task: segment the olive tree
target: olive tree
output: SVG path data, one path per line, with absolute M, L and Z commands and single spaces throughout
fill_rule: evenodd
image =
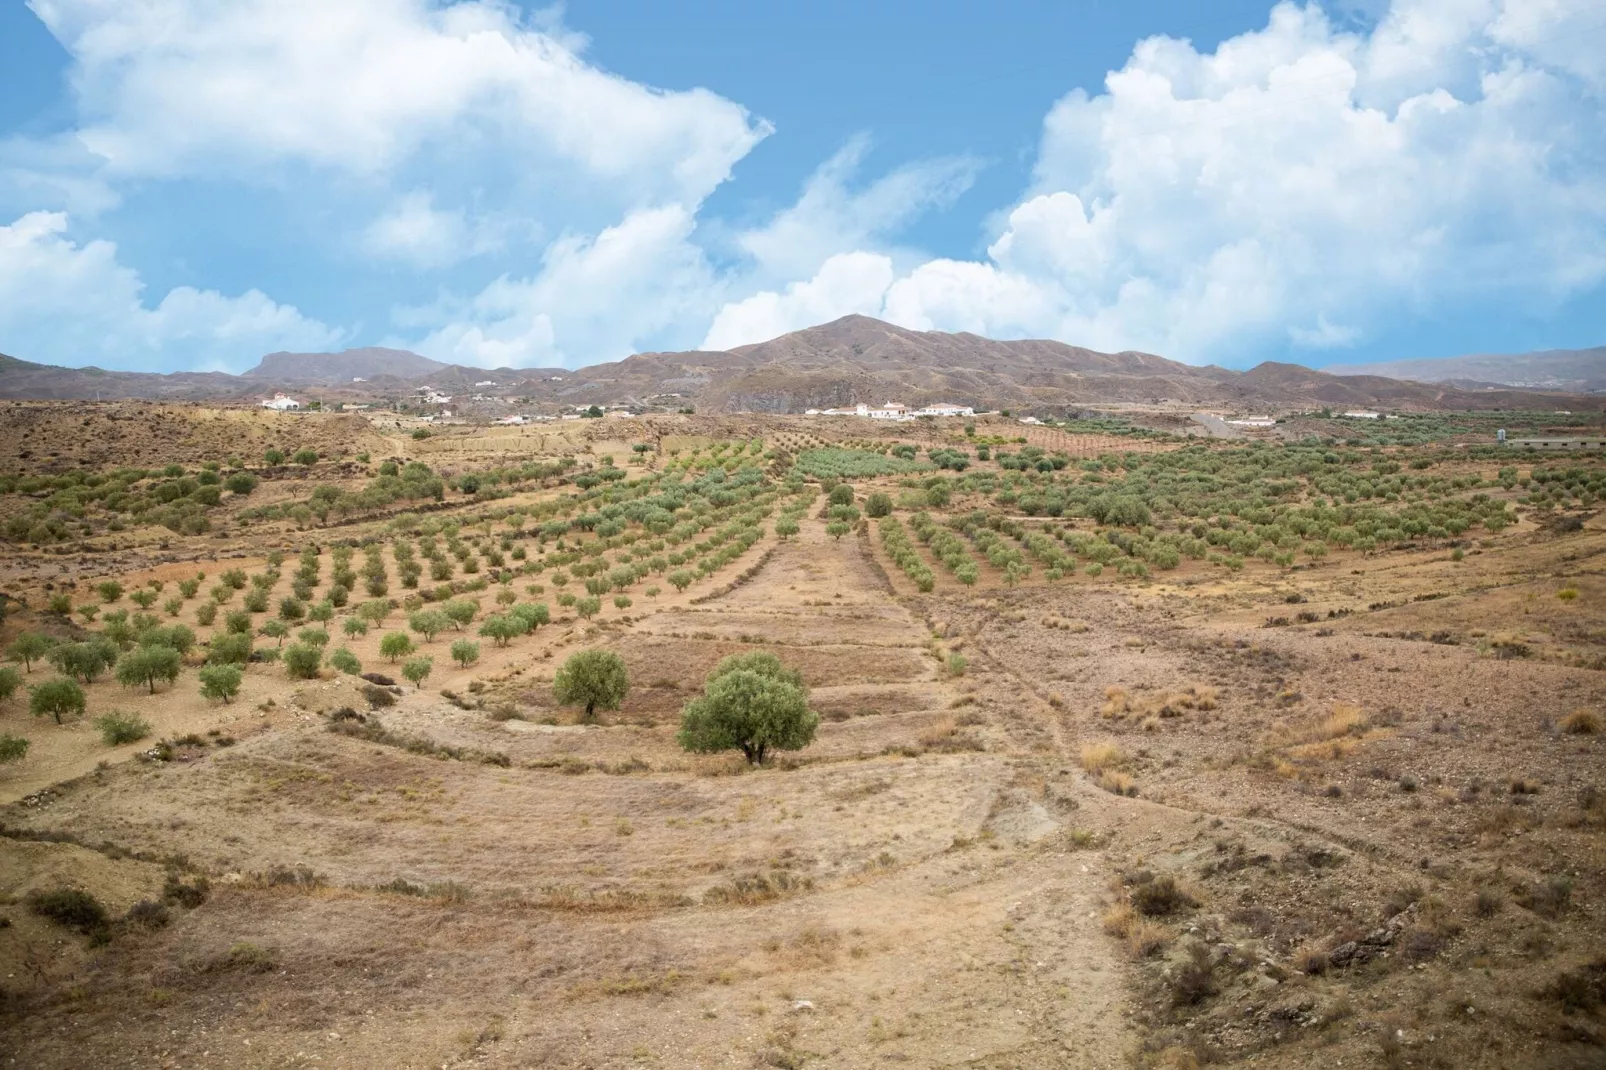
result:
M 813 741 L 819 722 L 818 714 L 808 708 L 808 693 L 798 672 L 786 669 L 773 654 L 758 652 L 724 658 L 706 680 L 704 695 L 686 704 L 677 738 L 685 750 L 706 753 L 738 748 L 752 765 L 762 764 L 770 750 L 799 750 Z
M 610 651 L 595 649 L 573 653 L 558 670 L 553 683 L 554 696 L 561 705 L 584 705 L 586 722 L 594 721 L 596 708 L 617 710 L 629 691 L 628 671 L 622 658 Z
M 402 675 L 416 686 L 421 687 L 424 680 L 431 674 L 434 659 L 426 655 L 407 659 L 402 668 Z
M 54 639 L 42 633 L 34 632 L 24 632 L 16 637 L 9 649 L 10 657 L 24 663 L 26 672 L 31 673 L 32 661 L 42 659 L 56 644 Z
M 139 647 L 120 658 L 116 670 L 116 678 L 124 687 L 145 685 L 153 695 L 158 682 L 174 683 L 179 675 L 181 661 L 178 651 L 168 647 L 151 645 Z
M 200 690 L 203 697 L 210 699 L 218 699 L 228 704 L 239 692 L 243 675 L 240 666 L 230 663 L 204 665 L 199 671 Z
M 450 620 L 445 613 L 438 610 L 421 610 L 411 614 L 408 619 L 409 627 L 424 637 L 426 642 L 433 641 L 434 637 L 450 625 Z
M 393 663 L 412 652 L 414 648 L 411 639 L 405 632 L 391 632 L 382 637 L 380 645 L 380 654 Z
M 528 626 L 520 619 L 510 615 L 492 615 L 483 621 L 479 630 L 480 635 L 493 640 L 498 647 L 506 646 L 509 641 L 528 630 Z M 458 645 L 454 643 L 454 652 Z
M 30 712 L 36 716 L 52 716 L 57 724 L 61 724 L 64 716 L 68 714 L 83 714 L 85 707 L 85 694 L 79 683 L 67 678 L 58 678 L 30 688 Z
M 88 684 L 115 663 L 118 657 L 116 644 L 102 636 L 96 636 L 83 642 L 57 645 L 49 651 L 48 658 L 60 673 Z

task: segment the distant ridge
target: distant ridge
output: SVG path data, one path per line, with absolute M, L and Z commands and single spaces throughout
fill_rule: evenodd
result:
M 851 316 L 729 351 L 646 353 L 583 368 L 485 369 L 442 363 L 408 351 L 373 347 L 334 353 L 271 353 L 244 375 L 217 373 L 155 374 L 60 368 L 0 357 L 0 398 L 132 398 L 251 401 L 281 390 L 336 401 L 400 398 L 427 384 L 463 402 L 480 394 L 518 399 L 520 405 L 627 405 L 719 411 L 791 412 L 893 400 L 915 405 L 938 402 L 1046 413 L 1090 405 L 1135 404 L 1247 411 L 1311 408 L 1482 409 L 1586 406 L 1582 394 L 1542 393 L 1474 383 L 1409 381 L 1376 374 L 1382 366 L 1345 369 L 1346 375 L 1270 361 L 1244 372 L 1183 364 L 1157 355 L 1133 351 L 1105 353 L 1050 340 L 995 340 L 972 334 L 909 330 L 865 316 Z
M 244 373 L 245 378 L 277 381 L 284 383 L 312 383 L 321 384 L 348 383 L 357 378 L 372 379 L 383 377 L 411 380 L 428 376 L 453 367 L 408 351 L 368 346 L 336 353 L 304 353 L 276 352 L 264 356 L 258 365 Z
M 1455 357 L 1410 359 L 1367 365 L 1329 365 L 1322 370 L 1338 376 L 1371 375 L 1418 381 L 1472 386 L 1490 384 L 1513 386 L 1531 389 L 1589 392 L 1606 391 L 1606 346 L 1575 350 L 1552 350 L 1506 355 L 1487 354 Z

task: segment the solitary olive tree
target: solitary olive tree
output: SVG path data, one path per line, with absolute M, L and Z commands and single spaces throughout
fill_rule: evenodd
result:
M 685 705 L 678 740 L 685 750 L 706 753 L 739 748 L 751 765 L 762 764 L 770 750 L 798 750 L 808 745 L 814 738 L 819 722 L 818 714 L 809 709 L 807 691 L 798 672 L 786 669 L 774 655 L 762 652 L 725 657 L 707 679 L 704 695 Z
M 610 651 L 594 649 L 575 653 L 567 659 L 554 678 L 554 696 L 561 705 L 585 705 L 585 721 L 592 722 L 598 707 L 608 710 L 617 710 L 629 691 L 628 673 L 622 658 Z

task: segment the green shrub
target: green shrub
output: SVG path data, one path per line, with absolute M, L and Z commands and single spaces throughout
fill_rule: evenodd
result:
M 252 653 L 252 639 L 250 635 L 219 633 L 214 635 L 208 645 L 207 661 L 212 664 L 235 664 L 242 665 L 249 661 Z
M 480 658 L 480 647 L 478 643 L 463 638 L 452 643 L 450 650 L 451 656 L 463 669 Z
M 31 913 L 88 935 L 107 928 L 109 916 L 104 906 L 90 893 L 78 888 L 60 888 L 51 890 L 40 890 L 29 893 L 27 900 Z
M 26 738 L 0 732 L 0 764 L 23 761 L 30 746 L 30 741 Z
M 322 661 L 320 648 L 310 645 L 295 643 L 283 649 L 282 658 L 288 676 L 293 679 L 312 679 L 317 677 Z
M 341 647 L 331 652 L 327 657 L 328 664 L 339 672 L 350 675 L 359 675 L 361 671 L 361 663 L 354 653 L 347 648 Z
M 151 725 L 143 718 L 135 714 L 113 711 L 96 718 L 93 723 L 100 732 L 104 743 L 109 746 L 117 746 L 137 741 L 149 735 L 151 731 Z

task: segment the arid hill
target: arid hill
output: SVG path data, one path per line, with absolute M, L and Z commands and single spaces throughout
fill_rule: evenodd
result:
M 56 368 L 12 360 L 0 367 L 0 398 L 153 398 L 239 400 L 281 390 L 316 388 L 318 396 L 331 399 L 392 399 L 425 384 L 455 394 L 480 393 L 548 405 L 626 404 L 663 408 L 695 407 L 700 411 L 782 413 L 892 399 L 914 404 L 940 401 L 1044 413 L 1085 405 L 1130 404 L 1245 409 L 1376 407 L 1411 410 L 1582 407 L 1588 403 L 1575 396 L 1479 386 L 1462 388 L 1367 375 L 1336 375 L 1295 365 L 1267 362 L 1242 373 L 1214 366 L 1192 366 L 1142 352 L 1103 353 L 1050 340 L 998 341 L 971 334 L 913 331 L 863 316 L 848 317 L 731 351 L 647 353 L 580 369 L 482 369 L 443 364 L 400 350 L 365 349 L 336 354 L 271 354 L 244 376 L 186 373 L 162 375 Z
M 1460 386 L 1496 384 L 1535 389 L 1596 392 L 1606 390 L 1606 345 L 1588 349 L 1543 351 L 1519 354 L 1472 355 L 1448 358 L 1402 360 L 1369 365 L 1332 365 L 1323 370 L 1340 376 L 1373 375 Z
M 369 347 L 334 353 L 302 353 L 276 352 L 264 356 L 257 366 L 245 372 L 243 377 L 271 382 L 341 384 L 350 383 L 357 378 L 372 379 L 385 376 L 406 380 L 429 376 L 452 367 L 408 351 L 377 347 Z

